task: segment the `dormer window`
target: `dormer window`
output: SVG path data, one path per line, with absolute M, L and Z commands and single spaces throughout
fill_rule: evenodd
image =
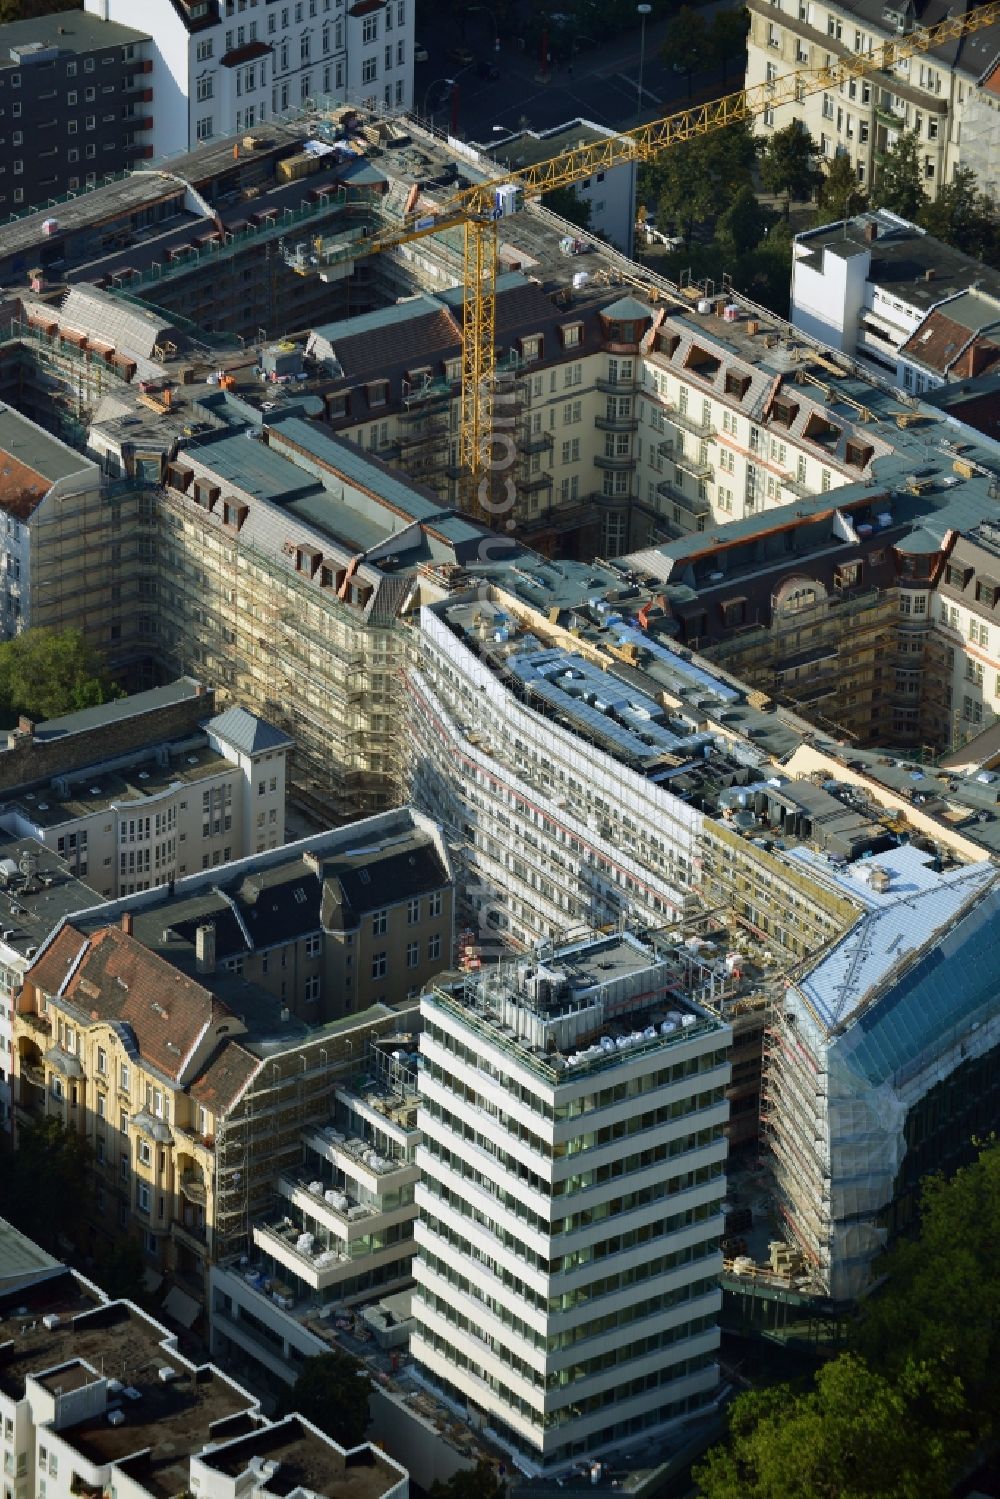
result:
M 385 379 L 369 382 L 367 389 L 369 407 L 378 407 L 387 404 L 389 392 L 389 382 Z
M 520 340 L 522 360 L 526 363 L 537 361 L 541 357 L 542 343 L 541 335 L 526 336 Z
M 582 338 L 582 324 L 578 322 L 561 326 L 562 343 L 564 348 L 570 348 L 579 346 Z

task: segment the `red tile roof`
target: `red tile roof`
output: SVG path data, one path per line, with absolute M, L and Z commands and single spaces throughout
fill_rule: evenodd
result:
M 95 1021 L 127 1023 L 133 1031 L 142 1060 L 179 1083 L 187 1057 L 208 1028 L 230 1018 L 236 1030 L 243 1028 L 231 1010 L 201 985 L 183 975 L 175 967 L 116 926 L 102 929 L 87 940 L 87 950 L 77 967 L 73 967 L 85 938 L 69 926 L 26 973 L 26 980 L 53 997 L 68 978 L 63 996 Z
M 227 1042 L 189 1088 L 190 1095 L 199 1103 L 210 1108 L 216 1113 L 228 1111 L 236 1104 L 264 1063 L 236 1042 Z

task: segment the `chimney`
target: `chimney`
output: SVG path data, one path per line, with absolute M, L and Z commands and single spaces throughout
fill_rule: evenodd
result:
M 35 726 L 34 722 L 29 718 L 23 716 L 19 716 L 17 728 L 20 734 L 31 736 Z
M 877 224 L 873 222 L 866 222 L 863 232 L 863 237 L 866 242 L 871 243 L 877 239 L 878 235 L 878 231 Z
M 198 973 L 209 975 L 214 973 L 216 965 L 216 936 L 214 924 L 210 923 L 203 923 L 196 928 L 196 967 Z
M 131 937 L 133 934 L 133 916 L 132 912 L 128 911 L 122 914 L 121 921 L 121 929 L 124 934 Z
M 997 350 L 995 346 L 977 338 L 968 350 L 966 359 L 967 367 L 966 373 L 968 378 L 975 378 L 996 358 Z

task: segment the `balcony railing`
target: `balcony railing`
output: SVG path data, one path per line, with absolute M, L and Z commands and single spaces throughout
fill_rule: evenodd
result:
M 204 1206 L 206 1199 L 206 1184 L 203 1175 L 198 1171 L 184 1171 L 180 1181 L 180 1189 L 183 1196 L 190 1202 L 199 1206 Z
M 600 392 L 610 394 L 625 394 L 634 393 L 638 387 L 638 375 L 620 376 L 615 378 L 599 377 L 595 380 L 595 386 Z
M 600 416 L 595 418 L 594 425 L 598 430 L 619 433 L 634 433 L 638 431 L 638 417 L 614 417 Z

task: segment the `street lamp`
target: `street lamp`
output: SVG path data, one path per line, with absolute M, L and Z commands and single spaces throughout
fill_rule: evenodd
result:
M 450 88 L 454 87 L 455 79 L 450 77 L 441 77 L 431 81 L 425 92 L 423 103 L 422 114 L 427 117 L 429 96 L 432 90 L 439 85 L 443 84 Z
M 494 30 L 494 48 L 495 52 L 500 52 L 500 47 L 499 30 L 495 12 L 492 8 L 486 5 L 477 4 L 466 7 L 466 13 L 484 13 L 488 15 L 492 22 Z
M 641 3 L 636 6 L 641 19 L 640 58 L 639 63 L 637 111 L 636 124 L 640 122 L 643 104 L 643 90 L 644 50 L 646 18 L 651 12 L 652 6 L 648 3 Z

